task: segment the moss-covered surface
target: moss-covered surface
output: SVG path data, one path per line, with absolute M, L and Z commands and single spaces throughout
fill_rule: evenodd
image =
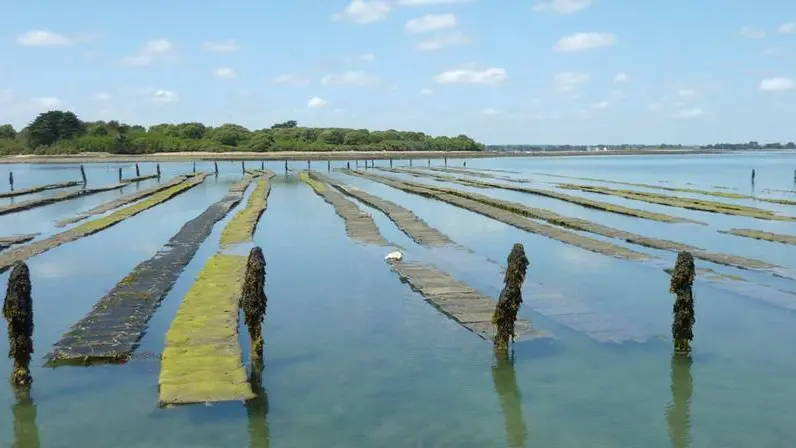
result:
M 78 181 L 70 181 L 66 182 L 53 184 L 41 185 L 19 190 L 4 192 L 0 192 L 0 198 L 16 197 L 19 196 L 36 193 L 49 190 L 67 188 L 82 185 L 82 182 Z
M 454 245 L 453 241 L 437 229 L 433 228 L 409 210 L 392 202 L 370 194 L 358 189 L 332 180 L 322 175 L 312 172 L 310 177 L 333 187 L 347 195 L 353 197 L 385 214 L 403 232 L 418 244 L 425 246 L 441 246 Z
M 796 205 L 796 201 L 792 200 L 772 198 L 765 198 L 723 191 L 713 191 L 690 188 L 668 187 L 654 185 L 641 183 L 624 182 L 593 178 L 569 176 L 562 175 L 538 173 L 538 174 L 553 177 L 598 182 L 617 185 L 622 185 L 677 192 L 698 194 L 724 198 L 733 199 L 746 199 L 779 204 L 784 205 Z M 711 187 L 722 190 L 727 190 L 729 187 L 717 186 Z
M 734 229 L 719 232 L 728 234 L 761 240 L 786 244 L 796 245 L 796 236 L 768 232 L 759 230 L 751 229 L 734 228 Z
M 230 245 L 242 243 L 251 240 L 261 217 L 267 206 L 267 201 L 271 188 L 270 178 L 274 176 L 274 173 L 270 171 L 258 179 L 257 185 L 251 194 L 245 208 L 236 214 L 223 229 L 220 239 L 220 243 L 222 247 Z
M 134 193 L 128 194 L 116 199 L 99 205 L 87 211 L 78 214 L 72 217 L 58 221 L 55 225 L 60 228 L 98 214 L 102 214 L 106 212 L 120 207 L 150 196 L 156 193 L 167 189 L 186 181 L 190 177 L 182 175 L 178 175 L 167 182 L 156 185 Z
M 668 223 L 682 223 L 686 222 L 704 224 L 706 223 L 660 213 L 651 212 L 571 195 L 553 191 L 514 185 L 499 184 L 488 182 L 478 181 L 450 176 L 429 174 L 429 176 L 442 181 L 456 183 L 467 186 L 482 188 L 493 188 L 521 192 L 534 195 L 552 198 L 579 205 L 585 207 L 611 213 Z
M 246 256 L 216 254 L 210 258 L 185 296 L 167 333 L 159 378 L 159 405 L 202 403 L 207 402 L 245 400 L 255 398 L 242 363 L 238 329 L 239 312 L 238 308 L 246 262 Z
M 782 216 L 772 211 L 748 206 L 737 205 L 713 201 L 688 198 L 684 198 L 653 193 L 593 186 L 573 184 L 558 184 L 559 188 L 620 197 L 627 199 L 636 200 L 655 204 L 694 210 L 715 213 L 739 216 L 744 216 L 759 219 L 781 221 L 796 221 L 796 217 Z
M 494 209 L 530 218 L 543 220 L 558 226 L 596 234 L 651 248 L 675 252 L 688 251 L 698 258 L 720 264 L 745 269 L 767 271 L 784 277 L 785 268 L 758 260 L 735 255 L 709 252 L 693 246 L 678 242 L 648 237 L 599 224 L 584 219 L 562 216 L 547 210 L 529 207 L 519 203 L 502 200 L 483 195 L 446 188 L 401 181 L 397 179 L 355 171 L 351 173 L 409 192 L 435 198 L 486 215 L 531 232 L 538 233 L 563 242 L 597 252 L 621 258 L 641 260 L 653 257 L 605 242 L 588 238 L 553 227 L 543 225 L 527 220 L 518 222 L 504 213 L 495 212 Z M 494 208 L 490 213 L 489 208 Z
M 114 225 L 124 220 L 163 203 L 203 182 L 207 174 L 202 174 L 191 178 L 188 182 L 178 184 L 155 194 L 146 199 L 124 208 L 118 210 L 104 217 L 93 220 L 52 236 L 5 252 L 0 255 L 0 272 L 3 272 L 16 262 L 25 260 L 33 256 L 38 255 L 58 246 L 98 232 Z
M 313 179 L 309 173 L 303 171 L 299 173 L 299 178 L 310 186 L 316 194 L 333 207 L 337 215 L 343 219 L 348 236 L 353 240 L 365 244 L 374 244 L 382 246 L 388 246 L 389 242 L 382 236 L 377 226 L 371 216 L 345 197 L 338 191 L 332 188 L 317 179 Z
M 372 180 L 403 191 L 439 200 L 460 207 L 505 223 L 523 230 L 540 235 L 591 251 L 623 259 L 640 260 L 655 258 L 649 255 L 603 241 L 580 235 L 561 228 L 542 224 L 525 217 L 532 215 L 528 210 L 534 210 L 517 203 L 495 199 L 482 195 L 402 181 L 392 178 L 359 171 L 344 170 L 343 172 Z

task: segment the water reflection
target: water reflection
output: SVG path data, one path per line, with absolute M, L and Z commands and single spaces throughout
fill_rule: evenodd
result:
M 248 421 L 248 428 L 250 439 L 250 447 L 256 447 L 261 448 L 270 446 L 270 432 L 267 419 L 268 409 L 268 396 L 262 384 L 262 365 L 253 365 L 249 378 L 252 389 L 256 397 L 246 402 L 245 406 L 247 411 Z
M 691 370 L 692 358 L 689 356 L 681 356 L 673 355 L 671 361 L 671 381 L 672 401 L 667 408 L 666 413 L 666 417 L 669 430 L 669 436 L 673 447 L 678 448 L 686 448 L 690 446 L 690 405 L 693 387 L 692 381 Z
M 13 388 L 17 403 L 12 406 L 12 411 L 14 422 L 13 426 L 14 434 L 14 448 L 27 448 L 40 447 L 38 429 L 36 421 L 36 406 L 30 395 L 30 387 Z
M 506 432 L 506 439 L 509 447 L 521 447 L 525 446 L 527 439 L 527 429 L 522 412 L 522 403 L 521 394 L 518 387 L 516 379 L 516 373 L 514 367 L 514 359 L 513 354 L 508 356 L 500 356 L 496 357 L 495 363 L 492 367 L 492 377 L 495 390 L 499 397 L 501 409 L 503 414 Z

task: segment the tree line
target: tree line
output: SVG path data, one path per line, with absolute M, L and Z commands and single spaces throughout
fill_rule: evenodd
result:
M 787 149 L 796 149 L 796 143 L 791 141 L 784 144 L 779 142 L 760 144 L 756 141 L 751 141 L 747 143 L 719 143 L 702 146 L 702 148 L 709 149 L 719 149 L 742 150 L 751 149 L 749 150 L 764 149 L 772 150 Z
M 172 124 L 165 123 L 148 127 L 126 124 L 115 120 L 87 122 L 81 120 L 72 111 L 50 111 L 39 114 L 28 126 L 17 132 L 10 124 L 0 125 L 0 154 L 71 154 L 85 152 L 107 152 L 117 154 L 147 154 L 164 152 L 203 151 L 215 152 L 238 151 L 266 152 L 283 151 L 483 151 L 485 146 L 462 134 L 455 137 L 439 136 L 435 137 L 419 132 L 389 130 L 383 131 L 371 131 L 364 129 L 300 127 L 294 119 L 256 130 L 251 130 L 236 124 L 224 124 L 214 127 L 195 122 Z

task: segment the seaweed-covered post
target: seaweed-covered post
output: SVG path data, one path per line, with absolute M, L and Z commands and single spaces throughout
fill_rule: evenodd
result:
M 350 161 L 347 161 L 346 164 L 347 169 L 350 170 Z
M 695 276 L 695 270 L 694 259 L 691 253 L 684 251 L 678 254 L 674 270 L 671 276 L 670 292 L 676 294 L 676 298 L 673 307 L 672 338 L 673 336 L 675 354 L 682 355 L 688 355 L 691 351 L 691 342 L 693 338 L 693 333 L 692 329 L 695 322 L 694 305 L 692 287 Z
M 14 191 L 14 181 L 13 172 L 11 171 L 9 171 L 9 178 L 10 190 L 13 191 Z
M 83 185 L 85 186 L 87 183 L 87 179 L 84 167 L 81 163 L 80 167 L 80 171 Z
M 447 166 L 447 156 L 444 156 L 444 166 L 448 167 Z
M 522 286 L 524 282 L 529 262 L 525 254 L 523 244 L 515 243 L 507 259 L 508 266 L 504 278 L 504 286 L 499 298 L 492 321 L 497 330 L 494 340 L 494 347 L 496 355 L 505 357 L 508 353 L 509 340 L 514 341 L 514 327 L 518 311 L 522 302 Z
M 245 161 L 242 160 L 241 163 L 241 165 L 242 173 L 246 174 L 245 173 L 245 169 L 246 171 L 245 165 Z
M 409 160 L 409 166 L 412 167 L 413 165 L 412 166 L 413 162 L 411 158 Z
M 286 174 L 288 171 L 288 162 L 286 159 L 284 163 L 284 167 Z
M 755 179 L 756 175 L 755 169 L 752 169 L 751 176 L 751 181 L 753 185 L 755 183 Z
M 135 166 L 136 177 L 140 177 L 140 171 L 138 163 L 136 163 Z
M 260 247 L 253 247 L 250 252 L 247 262 L 240 305 L 244 312 L 245 320 L 251 340 L 251 357 L 253 366 L 258 366 L 262 363 L 263 353 L 263 342 L 261 330 L 261 326 L 265 317 L 267 300 L 264 289 L 265 279 L 265 261 Z
M 264 165 L 264 161 L 261 161 L 261 171 L 264 171 L 265 169 Z
M 467 165 L 467 161 L 465 161 L 467 160 L 463 161 L 463 167 L 466 167 Z
M 219 172 L 218 165 L 217 161 L 214 161 L 214 174 L 217 175 L 218 175 Z
M 159 179 L 161 176 L 161 170 L 158 162 L 156 165 L 156 174 Z
M 195 173 L 196 173 L 196 163 L 197 162 L 193 161 L 192 166 L 192 172 Z
M 119 167 L 118 170 L 118 178 L 119 182 L 122 182 L 122 167 Z
M 327 160 L 327 172 L 331 172 L 331 161 L 329 160 Z
M 307 169 L 309 170 L 311 169 L 311 165 L 310 160 L 307 160 Z
M 9 276 L 7 290 L 3 306 L 3 315 L 7 322 L 9 343 L 9 358 L 13 360 L 13 369 L 11 375 L 11 383 L 16 387 L 27 387 L 32 381 L 29 366 L 33 349 L 32 337 L 34 328 L 30 278 L 28 266 L 23 262 L 16 262 Z
M 391 168 L 393 168 L 393 159 L 391 158 L 389 159 L 390 167 Z

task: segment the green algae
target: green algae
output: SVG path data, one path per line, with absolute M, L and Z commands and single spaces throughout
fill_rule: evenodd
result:
M 773 242 L 776 242 L 784 244 L 796 245 L 796 236 L 790 235 L 780 234 L 758 230 L 752 229 L 733 228 L 733 229 L 721 231 L 718 232 L 744 237 Z
M 13 249 L 0 254 L 0 273 L 5 271 L 18 261 L 22 261 L 61 245 L 104 230 L 124 220 L 163 203 L 184 192 L 202 183 L 207 175 L 203 174 L 194 177 L 190 180 L 157 193 L 144 200 L 118 210 L 108 215 L 79 225 L 73 228 L 44 239 L 22 246 Z
M 783 216 L 771 211 L 748 206 L 737 205 L 713 201 L 678 197 L 638 191 L 614 189 L 610 188 L 575 184 L 558 184 L 559 188 L 620 197 L 627 199 L 636 200 L 655 204 L 707 212 L 748 217 L 765 220 L 786 221 L 796 221 L 796 217 Z
M 237 213 L 233 218 L 225 227 L 222 232 L 220 239 L 221 247 L 242 243 L 251 240 L 255 231 L 260 218 L 267 207 L 267 199 L 270 193 L 271 187 L 270 178 L 274 176 L 274 172 L 267 172 L 265 176 L 260 178 L 244 209 Z

